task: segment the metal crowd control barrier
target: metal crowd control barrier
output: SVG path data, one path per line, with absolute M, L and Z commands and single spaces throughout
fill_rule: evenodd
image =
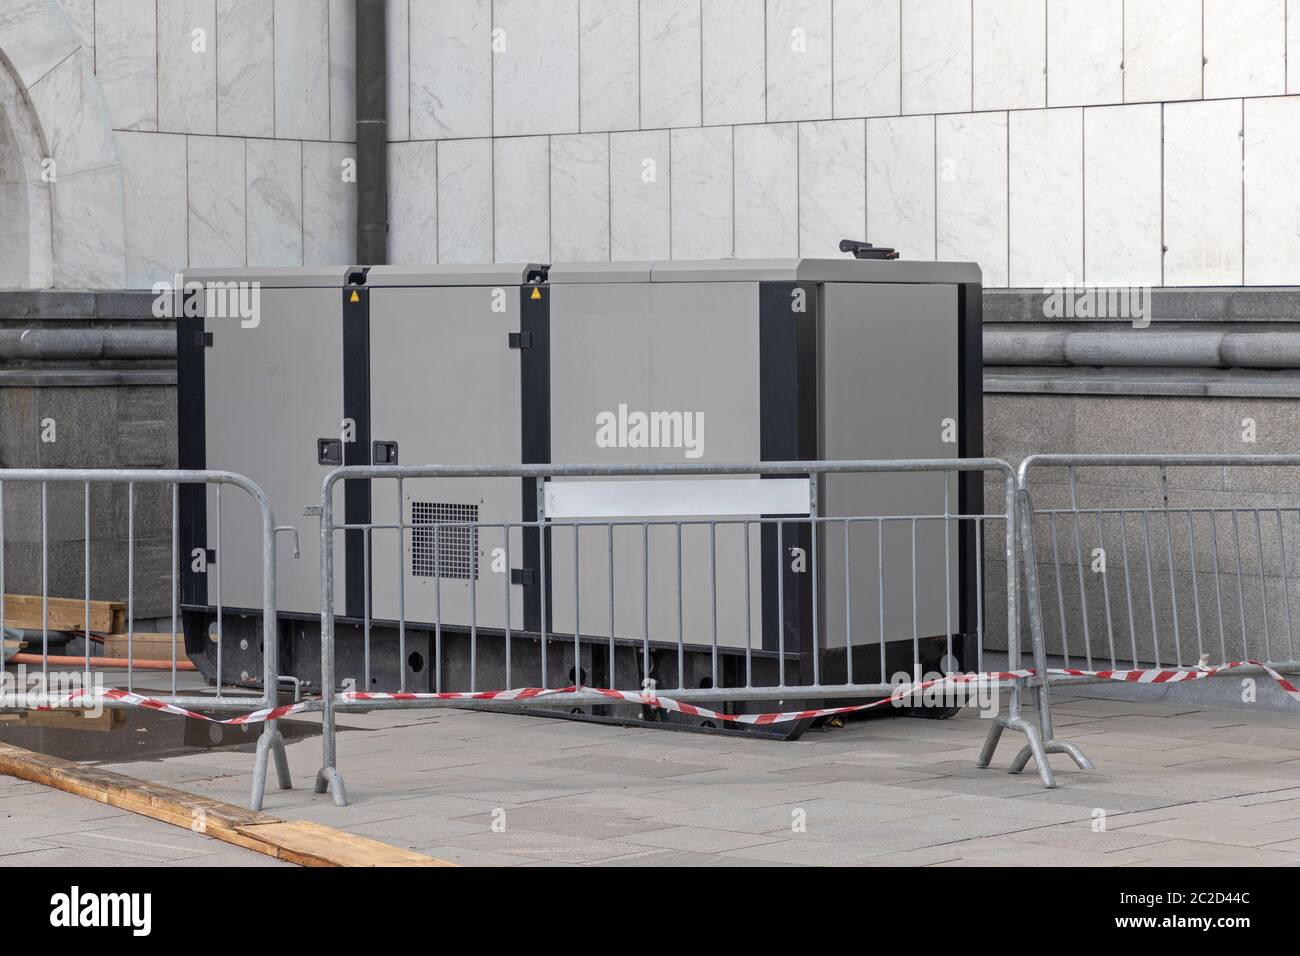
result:
M 1021 462 L 1017 481 L 1021 511 L 1020 532 L 1039 701 L 1042 736 L 1047 753 L 1068 753 L 1082 768 L 1091 766 L 1075 745 L 1054 739 L 1049 688 L 1107 681 L 1093 674 L 1061 674 L 1060 670 L 1176 671 L 1232 662 L 1256 661 L 1282 673 L 1298 673 L 1293 622 L 1300 626 L 1300 609 L 1293 610 L 1293 575 L 1300 574 L 1300 501 L 1293 470 L 1300 467 L 1300 455 L 1033 455 Z M 1049 654 L 1064 658 L 1064 667 L 1049 673 Z M 1238 676 L 1264 672 L 1254 665 L 1231 669 Z M 1028 755 L 1020 753 L 1012 769 L 1022 768 Z M 1086 496 L 1106 502 L 1085 505 Z M 1243 482 L 1237 468 L 1253 477 Z M 1265 469 L 1292 470 L 1289 476 Z
M 7 513 L 36 537 L 32 519 L 38 519 L 41 596 L 40 691 L 12 701 L 0 701 L 0 709 L 60 707 L 88 709 L 132 707 L 138 704 L 87 691 L 95 687 L 91 649 L 92 489 L 102 486 L 125 486 L 127 665 L 125 669 L 125 691 L 188 710 L 241 713 L 276 706 L 278 659 L 276 603 L 276 528 L 270 501 L 260 487 L 241 475 L 221 471 L 149 470 L 0 469 L 0 595 L 5 593 L 6 541 L 5 524 Z M 232 486 L 247 494 L 260 514 L 263 668 L 260 694 L 235 692 L 235 681 L 227 681 L 222 668 L 223 613 L 221 571 L 227 556 L 221 552 L 222 488 Z M 215 485 L 214 563 L 209 563 L 215 595 L 216 694 L 184 693 L 179 685 L 177 649 L 180 562 L 191 558 L 180 553 L 182 487 Z M 138 487 L 159 485 L 170 487 L 170 577 L 172 654 L 168 672 L 149 671 L 165 687 L 140 677 L 134 662 Z M 80 683 L 80 693 L 50 692 L 50 523 L 52 486 L 56 495 L 55 519 L 70 531 L 63 540 L 76 540 L 76 515 L 61 513 L 56 504 L 77 504 L 81 522 L 85 654 L 82 673 L 65 670 L 74 664 L 60 660 L 65 684 Z M 261 809 L 270 756 L 274 756 L 279 784 L 286 790 L 291 786 L 283 739 L 274 720 L 267 721 L 258 742 L 250 807 Z M 5 627 L 4 601 L 0 601 L 0 633 Z M 256 560 L 253 555 L 236 555 L 239 560 Z M 109 496 L 108 506 L 122 505 Z
M 466 700 L 435 697 L 449 691 L 490 691 L 529 687 L 570 690 L 527 705 L 609 705 L 596 676 L 611 690 L 626 682 L 678 701 L 778 702 L 883 698 L 895 691 L 891 666 L 918 683 L 926 666 L 951 672 L 983 669 L 985 571 L 982 559 L 986 526 L 1001 523 L 1010 659 L 1019 667 L 1015 476 L 1009 465 L 996 459 L 655 465 L 651 466 L 354 466 L 335 469 L 323 481 L 321 498 L 323 762 L 315 788 L 346 804 L 335 739 L 337 712 L 466 705 Z M 334 521 L 336 484 L 368 481 L 372 502 L 392 518 Z M 336 537 L 350 535 L 348 576 L 347 673 L 335 674 L 342 654 L 336 614 Z M 1034 726 L 1020 715 L 1021 680 L 1015 680 L 1007 715 L 997 718 L 996 735 L 1010 727 L 1028 738 L 1045 784 L 1055 786 Z M 878 482 L 874 514 L 843 509 L 856 497 L 846 484 L 852 476 Z M 516 589 L 532 570 L 515 567 L 531 535 L 537 565 L 532 615 Z M 981 482 L 987 473 L 1000 483 L 1004 507 L 985 514 Z M 518 481 L 496 498 L 488 486 L 498 478 L 535 483 L 535 519 Z M 412 484 L 427 479 L 456 485 L 456 494 L 407 495 Z M 412 675 L 407 654 L 419 641 L 434 663 Z M 357 612 L 356 552 L 363 554 L 364 606 Z M 908 510 L 927 478 L 931 472 L 926 511 Z M 472 706 L 518 708 L 520 700 L 478 699 Z M 526 520 L 498 519 L 518 508 L 522 496 Z M 458 641 L 455 661 L 444 654 L 451 640 Z M 800 548 L 808 562 L 801 571 L 795 562 Z

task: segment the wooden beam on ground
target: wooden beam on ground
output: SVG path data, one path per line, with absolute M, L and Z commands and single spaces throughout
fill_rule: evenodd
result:
M 131 658 L 138 660 L 172 661 L 173 637 L 170 633 L 136 633 L 132 635 L 121 633 L 106 635 L 104 639 L 103 656 L 113 658 Z M 185 662 L 189 660 L 185 651 L 185 639 L 183 633 L 178 633 L 174 639 L 177 662 Z
M 451 866 L 455 864 L 305 821 L 289 822 L 270 814 L 250 811 L 224 802 L 132 778 L 122 774 L 0 743 L 0 773 L 48 786 L 184 828 L 282 860 L 304 866 Z
M 277 847 L 283 859 L 306 866 L 322 866 L 383 867 L 406 866 L 434 867 L 455 865 L 413 851 L 405 850 L 368 838 L 346 833 L 308 821 L 291 821 L 242 826 L 237 829 L 243 835 Z
M 40 595 L 5 594 L 4 598 L 5 626 L 39 630 L 43 625 L 43 601 Z M 82 631 L 86 623 L 86 607 L 83 599 L 49 597 L 48 602 L 48 629 L 58 631 Z M 122 602 L 90 601 L 90 630 L 95 633 L 119 633 L 126 630 L 126 606 Z
M 81 732 L 113 732 L 121 729 L 126 724 L 126 710 L 112 708 L 103 708 L 98 715 L 92 716 L 88 709 L 64 707 L 47 710 L 25 710 L 14 713 L 13 717 L 26 727 L 71 730 Z

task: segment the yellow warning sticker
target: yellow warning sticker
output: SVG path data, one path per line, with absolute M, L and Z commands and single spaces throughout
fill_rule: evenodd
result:
M 542 299 L 542 295 L 539 288 L 534 288 L 531 295 L 531 300 L 538 300 Z
M 359 292 L 353 291 L 351 295 L 350 302 L 352 303 L 356 303 L 360 302 Z

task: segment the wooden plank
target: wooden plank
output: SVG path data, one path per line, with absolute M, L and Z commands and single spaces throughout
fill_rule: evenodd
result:
M 119 773 L 85 765 L 6 744 L 0 744 L 0 772 L 63 790 L 189 828 L 200 814 L 209 826 L 233 830 L 237 827 L 261 823 L 278 822 L 280 818 L 268 814 L 255 812 L 165 786 L 144 782 Z
M 399 866 L 450 867 L 454 864 L 357 835 L 335 830 L 307 820 L 238 827 L 239 833 L 278 847 L 282 858 L 306 866 L 394 867 Z
M 4 598 L 5 622 L 7 626 L 31 629 L 42 628 L 43 601 L 39 595 L 6 594 Z M 85 602 L 81 599 L 50 597 L 48 601 L 48 629 L 60 631 L 82 631 L 86 622 Z M 123 602 L 90 601 L 90 629 L 96 633 L 120 633 L 126 629 L 126 608 Z
M 114 658 L 124 658 L 131 657 L 137 660 L 153 660 L 172 661 L 173 635 L 165 633 L 136 633 L 131 636 L 130 649 L 128 654 L 128 634 L 108 634 L 104 640 L 103 656 Z M 185 653 L 183 632 L 175 635 L 176 661 L 183 662 L 189 659 Z
M 95 732 L 109 732 L 120 729 L 126 723 L 126 714 L 125 710 L 104 708 L 96 715 L 92 716 L 89 710 L 78 708 L 65 707 L 42 711 L 22 711 L 17 716 L 25 726 Z
M 305 821 L 285 821 L 281 818 L 102 769 L 0 743 L 0 772 L 31 781 L 210 836 L 231 844 L 303 866 L 451 866 L 455 864 Z

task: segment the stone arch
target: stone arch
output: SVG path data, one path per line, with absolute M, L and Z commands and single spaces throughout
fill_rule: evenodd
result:
M 52 210 L 49 185 L 40 179 L 41 160 L 48 155 L 37 124 L 8 65 L 0 54 L 0 289 L 43 288 L 53 284 Z
M 121 288 L 125 282 L 125 232 L 123 180 L 110 118 L 93 70 L 92 58 L 57 0 L 0 0 L 0 288 Z

